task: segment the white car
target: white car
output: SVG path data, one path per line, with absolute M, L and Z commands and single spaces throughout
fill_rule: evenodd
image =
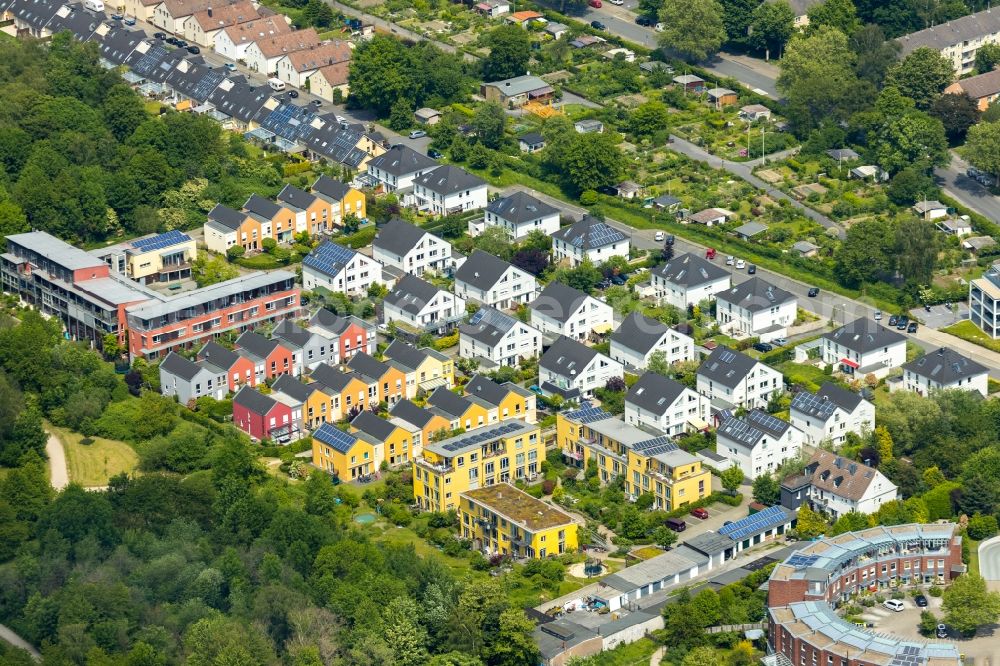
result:
M 900 612 L 904 610 L 904 606 L 903 602 L 897 599 L 889 599 L 883 602 L 883 606 L 888 609 L 895 612 Z
M 877 310 L 874 314 L 874 320 L 879 321 L 881 321 L 883 316 L 881 311 Z
M 663 32 L 665 28 L 665 27 L 664 23 L 660 22 L 661 23 L 656 23 L 654 30 L 657 32 Z
M 659 242 L 664 240 L 665 236 L 664 232 L 660 231 L 656 231 L 654 235 L 654 240 Z
M 611 4 L 615 5 L 620 6 L 624 5 L 624 0 L 610 0 Z
M 740 270 L 744 269 L 746 265 L 745 260 L 740 259 L 736 261 L 736 269 L 740 269 Z
M 731 254 L 726 257 L 726 265 L 731 267 L 734 263 L 734 258 Z

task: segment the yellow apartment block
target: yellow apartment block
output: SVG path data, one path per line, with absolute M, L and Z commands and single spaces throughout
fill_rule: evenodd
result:
M 474 541 L 476 547 L 488 554 L 510 555 L 516 558 L 544 558 L 578 550 L 577 526 L 570 516 L 547 503 L 537 499 L 507 483 L 502 483 L 461 493 L 460 518 L 463 537 Z
M 601 483 L 606 484 L 620 476 L 624 478 L 624 491 L 633 500 L 643 493 L 651 493 L 655 496 L 654 508 L 669 511 L 686 505 L 711 494 L 711 473 L 702 469 L 701 461 L 672 442 L 671 438 L 661 433 L 635 427 L 598 408 L 587 408 L 557 415 L 557 442 L 567 462 L 581 468 L 586 468 L 590 459 L 595 461 Z
M 539 473 L 541 463 L 546 457 L 539 426 L 519 420 L 511 420 L 477 429 L 441 441 L 425 444 L 420 455 L 414 459 L 413 468 L 414 495 L 422 510 L 443 512 L 459 508 L 459 495 L 468 491 L 521 479 L 531 480 Z

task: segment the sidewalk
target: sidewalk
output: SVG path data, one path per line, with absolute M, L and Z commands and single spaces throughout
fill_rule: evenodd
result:
M 61 441 L 57 436 L 50 432 L 46 431 L 48 436 L 46 447 L 46 453 L 49 459 L 50 477 L 50 482 L 53 489 L 59 492 L 69 484 L 68 472 L 64 447 Z
M 0 624 L 0 640 L 6 641 L 15 647 L 26 651 L 34 661 L 41 662 L 42 656 L 35 647 L 30 644 L 9 628 L 4 625 Z

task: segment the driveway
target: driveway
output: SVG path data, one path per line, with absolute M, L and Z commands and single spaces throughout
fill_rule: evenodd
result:
M 50 482 L 53 490 L 60 491 L 69 485 L 68 471 L 66 461 L 65 451 L 61 440 L 49 431 L 46 446 L 46 453 L 49 459 L 50 477 Z

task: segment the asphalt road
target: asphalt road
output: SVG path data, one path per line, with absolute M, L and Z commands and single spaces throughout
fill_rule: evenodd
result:
M 944 192 L 967 207 L 995 222 L 1000 222 L 1000 197 L 992 195 L 986 187 L 965 175 L 969 165 L 959 157 L 953 154 L 951 163 L 947 166 L 936 169 L 935 173 Z

